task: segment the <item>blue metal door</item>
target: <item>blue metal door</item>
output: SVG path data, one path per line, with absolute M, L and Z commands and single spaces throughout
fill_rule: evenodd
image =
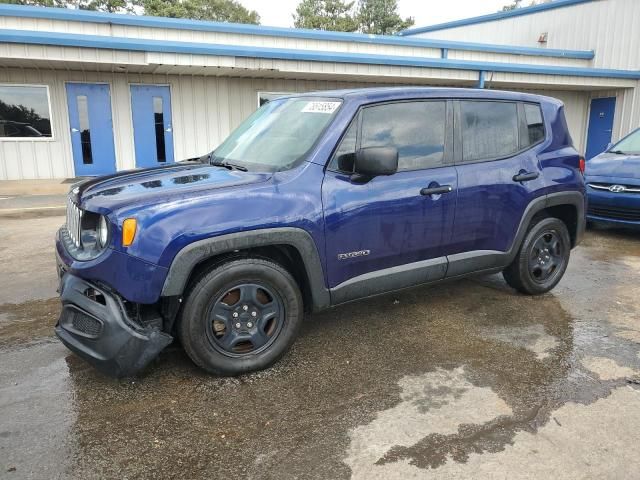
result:
M 173 143 L 170 90 L 168 86 L 147 85 L 131 85 L 131 95 L 136 163 L 137 167 L 151 167 L 165 164 L 174 161 Z
M 76 176 L 93 176 L 110 174 L 116 171 L 115 153 L 113 137 L 112 115 L 110 101 L 110 90 L 108 84 L 91 84 L 70 83 L 66 84 L 72 148 Z
M 587 144 L 586 154 L 585 156 L 587 160 L 603 152 L 611 141 L 616 101 L 616 97 L 609 97 L 605 98 L 591 99 L 591 107 L 589 121 Z

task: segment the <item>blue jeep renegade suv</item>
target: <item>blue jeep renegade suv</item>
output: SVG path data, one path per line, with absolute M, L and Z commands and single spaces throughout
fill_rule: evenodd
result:
M 200 158 L 156 168 L 126 172 L 89 180 L 74 186 L 70 191 L 66 224 L 58 232 L 56 245 L 63 309 L 55 331 L 64 344 L 107 374 L 125 376 L 144 368 L 177 335 L 190 359 L 211 373 L 232 375 L 264 368 L 274 363 L 293 342 L 305 311 L 315 311 L 394 290 L 481 273 L 502 271 L 508 284 L 525 294 L 541 294 L 553 288 L 565 273 L 572 248 L 582 239 L 585 223 L 584 162 L 571 143 L 561 101 L 528 94 L 480 90 L 425 88 L 381 88 L 322 92 L 285 97 L 267 103 L 247 119 L 214 151 Z

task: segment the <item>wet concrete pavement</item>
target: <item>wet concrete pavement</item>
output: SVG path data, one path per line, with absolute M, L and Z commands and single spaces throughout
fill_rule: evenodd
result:
M 310 317 L 292 351 L 272 369 L 234 379 L 211 377 L 196 369 L 178 346 L 172 346 L 140 377 L 124 380 L 106 379 L 58 343 L 51 334 L 59 310 L 55 289 L 52 236 L 62 217 L 20 220 L 0 218 L 0 478 L 542 478 L 640 478 L 640 281 L 640 234 L 594 230 L 574 252 L 566 276 L 554 291 L 541 297 L 525 297 L 510 290 L 498 275 L 403 292 L 357 303 Z

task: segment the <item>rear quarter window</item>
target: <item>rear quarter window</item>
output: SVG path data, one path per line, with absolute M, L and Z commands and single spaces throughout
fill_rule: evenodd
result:
M 540 142 L 545 138 L 545 130 L 542 112 L 539 104 L 527 104 L 526 102 L 523 106 L 524 118 L 524 124 L 526 131 L 525 135 L 521 135 L 520 142 L 520 146 L 522 149 L 527 148 Z

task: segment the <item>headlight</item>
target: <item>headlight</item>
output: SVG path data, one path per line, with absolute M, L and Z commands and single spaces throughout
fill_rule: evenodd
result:
M 99 217 L 96 234 L 99 248 L 104 248 L 107 244 L 109 237 L 108 224 L 105 216 L 101 216 Z

